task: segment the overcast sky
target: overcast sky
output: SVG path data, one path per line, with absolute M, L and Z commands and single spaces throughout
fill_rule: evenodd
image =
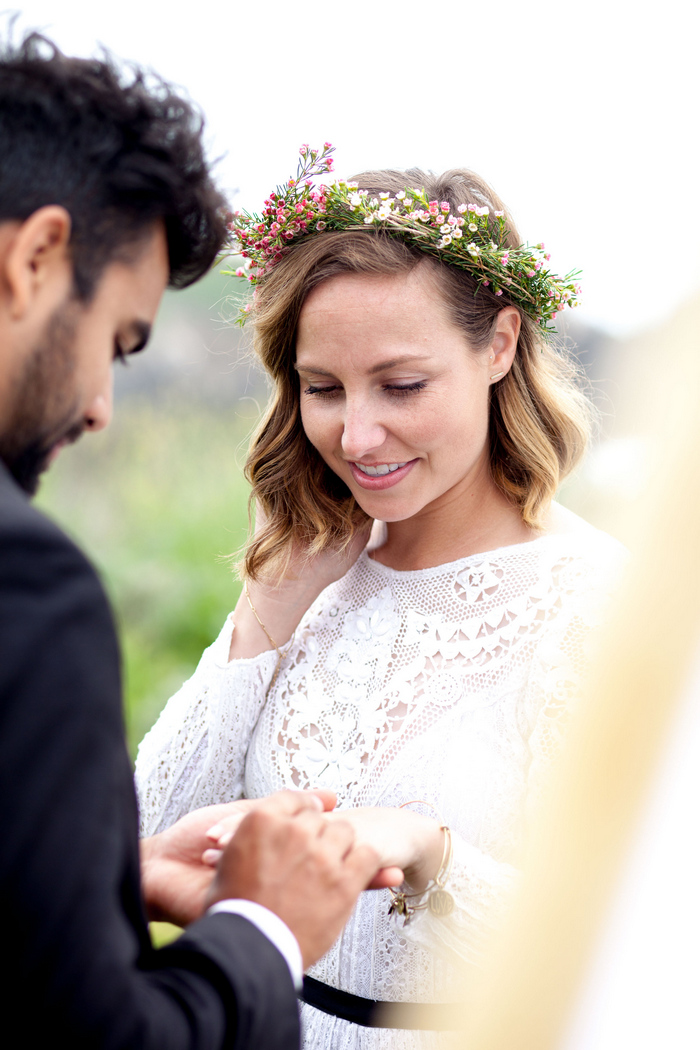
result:
M 362 4 L 207 1 L 187 5 L 150 0 L 124 0 L 106 5 L 80 0 L 24 0 L 19 26 L 43 28 L 65 51 L 89 55 L 102 43 L 119 55 L 152 67 L 184 87 L 205 112 L 211 154 L 220 157 L 219 180 L 228 191 L 238 189 L 237 206 L 257 210 L 267 192 L 295 170 L 299 144 L 331 141 L 336 147 L 336 172 L 344 176 L 369 167 L 471 167 L 491 182 L 513 212 L 524 240 L 545 242 L 558 273 L 579 267 L 584 271 L 581 319 L 624 335 L 660 322 L 700 287 L 698 184 L 696 32 L 688 21 L 693 8 L 684 0 L 670 0 L 662 6 L 624 0 L 531 0 L 527 3 Z

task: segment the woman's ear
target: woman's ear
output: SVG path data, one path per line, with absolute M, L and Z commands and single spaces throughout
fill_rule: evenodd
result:
M 501 310 L 497 317 L 496 328 L 488 354 L 489 379 L 494 382 L 500 380 L 508 371 L 512 364 L 517 348 L 521 325 L 521 318 L 517 309 L 509 306 Z
M 10 317 L 15 321 L 22 320 L 36 307 L 50 312 L 69 294 L 73 279 L 73 271 L 68 249 L 71 231 L 71 220 L 67 209 L 57 205 L 48 205 L 37 210 L 18 226 L 7 244 L 4 258 L 0 260 L 1 276 Z

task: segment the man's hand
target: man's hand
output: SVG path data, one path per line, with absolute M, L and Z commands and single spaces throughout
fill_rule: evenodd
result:
M 211 806 L 194 811 L 163 832 L 140 842 L 142 890 L 148 918 L 152 921 L 167 921 L 183 927 L 201 917 L 205 907 L 206 896 L 214 875 L 213 869 L 202 862 L 202 853 L 212 844 L 206 832 L 220 821 L 226 821 L 226 826 L 233 828 L 257 805 L 256 800 L 241 800 L 235 802 Z
M 211 864 L 203 862 L 203 853 L 217 843 L 218 835 L 211 836 L 207 833 L 213 828 L 231 838 L 243 818 L 256 808 L 272 805 L 273 811 L 278 804 L 292 811 L 297 805 L 293 800 L 301 796 L 300 792 L 284 791 L 265 799 L 243 800 L 201 808 L 190 813 L 162 833 L 141 841 L 141 863 L 142 891 L 149 920 L 170 922 L 183 927 L 201 917 L 206 906 L 206 897 L 215 874 Z M 318 812 L 332 809 L 336 803 L 335 795 L 327 790 L 305 795 L 309 807 Z
M 269 908 L 285 922 L 297 939 L 305 968 L 320 958 L 331 946 L 347 920 L 360 892 L 373 882 L 379 867 L 378 855 L 370 846 L 354 845 L 354 829 L 341 819 L 330 822 L 321 811 L 318 798 L 310 793 L 286 792 L 265 800 L 246 816 L 222 853 L 208 899 L 209 904 L 228 898 L 246 898 Z

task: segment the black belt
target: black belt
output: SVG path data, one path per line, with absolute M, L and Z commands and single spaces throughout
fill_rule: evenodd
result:
M 304 1002 L 323 1012 L 365 1027 L 416 1030 L 457 1030 L 465 1027 L 465 1004 L 451 1003 L 426 1004 L 385 1002 L 367 999 L 329 986 L 309 976 L 305 976 L 300 997 Z

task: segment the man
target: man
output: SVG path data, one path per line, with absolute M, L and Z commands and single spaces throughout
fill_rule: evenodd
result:
M 26 1046 L 197 1048 L 293 1048 L 299 1039 L 294 978 L 328 948 L 341 929 L 358 894 L 376 875 L 376 855 L 354 844 L 349 824 L 326 822 L 321 811 L 334 803 L 328 796 L 285 793 L 262 802 L 238 804 L 248 814 L 223 854 L 214 879 L 201 862 L 206 830 L 232 807 L 192 814 L 169 831 L 143 845 L 148 913 L 183 922 L 198 917 L 207 901 L 215 906 L 170 947 L 157 952 L 151 947 L 141 898 L 135 802 L 121 719 L 118 652 L 110 612 L 94 572 L 76 546 L 27 503 L 41 472 L 67 443 L 109 424 L 112 361 L 144 348 L 165 285 L 184 287 L 207 271 L 224 239 L 223 202 L 212 184 L 202 155 L 200 121 L 166 85 L 134 73 L 127 84 L 111 62 L 69 59 L 35 34 L 0 53 L 0 874 L 4 939 L 2 989 L 6 1020 Z

